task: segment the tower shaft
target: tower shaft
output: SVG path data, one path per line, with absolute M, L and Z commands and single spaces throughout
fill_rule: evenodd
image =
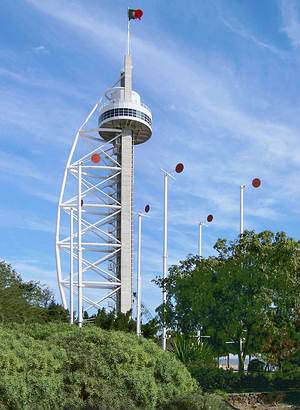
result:
M 124 89 L 125 93 L 124 97 L 125 101 L 131 101 L 132 95 L 132 60 L 131 55 L 127 55 L 129 54 L 125 55 L 124 64 Z
M 133 189 L 132 185 L 133 177 L 133 165 L 132 150 L 133 146 L 132 135 L 132 130 L 128 128 L 122 128 L 121 145 L 121 162 L 122 166 L 121 179 L 121 213 L 120 217 L 121 221 L 120 225 L 121 229 L 120 236 L 121 245 L 120 268 L 119 276 L 121 281 L 121 288 L 119 292 L 119 312 L 126 313 L 132 309 L 132 284 L 133 280 L 132 263 L 132 193 Z M 124 60 L 124 101 L 131 101 L 132 95 L 132 65 L 131 54 L 126 54 Z
M 121 253 L 120 274 L 121 286 L 120 293 L 119 308 L 122 313 L 128 312 L 132 307 L 132 201 L 133 161 L 133 153 L 132 132 L 129 128 L 122 129 L 121 154 L 122 167 L 121 178 L 121 231 L 120 235 L 121 241 Z

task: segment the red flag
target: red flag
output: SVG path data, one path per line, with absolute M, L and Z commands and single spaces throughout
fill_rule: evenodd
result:
M 143 15 L 143 11 L 140 9 L 128 9 L 128 18 L 129 20 L 134 19 L 138 19 L 140 20 Z

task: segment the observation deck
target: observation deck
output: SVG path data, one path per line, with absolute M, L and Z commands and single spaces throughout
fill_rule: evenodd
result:
M 132 132 L 133 144 L 140 144 L 145 142 L 152 136 L 152 115 L 150 109 L 144 104 L 141 101 L 140 95 L 134 91 L 130 91 L 130 98 L 125 98 L 125 87 L 114 87 L 106 92 L 105 95 L 107 101 L 100 106 L 99 123 L 99 128 L 110 128 L 114 129 L 118 128 L 123 129 L 130 129 Z M 99 132 L 103 139 L 108 140 L 112 138 L 112 133 L 106 130 Z

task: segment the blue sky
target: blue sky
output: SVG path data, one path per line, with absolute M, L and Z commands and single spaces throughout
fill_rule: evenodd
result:
M 0 243 L 1 257 L 12 264 L 25 279 L 37 280 L 51 287 L 57 293 L 54 251 L 54 235 L 57 203 L 65 162 L 77 129 L 105 89 L 117 80 L 122 65 L 126 42 L 126 10 L 128 6 L 145 10 L 142 21 L 132 22 L 133 40 L 134 86 L 153 113 L 153 135 L 150 141 L 136 148 L 135 204 L 137 209 L 151 203 L 151 219 L 143 221 L 143 300 L 152 311 L 160 303 L 161 294 L 151 281 L 162 269 L 162 174 L 159 168 L 172 169 L 177 162 L 185 163 L 185 172 L 170 184 L 170 207 L 169 263 L 174 263 L 197 250 L 197 224 L 211 212 L 216 218 L 203 234 L 205 257 L 213 253 L 212 246 L 218 237 L 235 238 L 239 228 L 239 184 L 247 184 L 245 199 L 245 227 L 249 229 L 283 231 L 294 237 L 299 238 L 300 120 L 299 90 L 300 86 L 300 3 L 295 0 L 252 0 L 246 1 L 200 0 L 163 2 L 159 0 L 132 2 L 102 0 L 2 0 L 0 20 L 0 123 L 1 127 L 0 168 L 1 189 L 0 220 L 1 236 Z M 251 189 L 251 181 L 255 176 L 262 178 L 262 187 L 258 190 Z

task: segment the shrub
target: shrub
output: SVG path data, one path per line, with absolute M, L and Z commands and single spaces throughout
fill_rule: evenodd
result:
M 21 334 L 19 335 L 10 330 L 0 329 L 0 408 L 5 409 L 37 409 L 41 408 L 46 409 L 59 409 L 59 402 L 63 400 L 63 379 L 62 366 L 66 357 L 64 349 L 61 349 L 55 346 L 47 346 L 34 340 L 33 338 Z
M 264 371 L 266 366 L 264 362 L 256 358 L 250 361 L 248 365 L 248 372 L 262 372 Z
M 280 371 L 274 373 L 273 378 L 273 384 L 274 388 L 279 389 L 295 388 L 299 388 L 300 384 L 300 367 L 295 365 L 294 366 L 290 365 L 291 366 L 287 366 Z
M 168 404 L 161 408 L 161 410 L 220 410 L 226 410 L 231 409 L 222 398 L 216 395 L 202 394 L 200 390 L 198 392 L 188 395 L 177 398 L 169 402 Z
M 217 390 L 221 390 L 229 392 L 237 391 L 278 390 L 293 388 L 298 388 L 300 384 L 300 367 L 296 366 L 284 368 L 282 371 L 272 372 L 250 373 L 241 376 L 231 370 L 217 369 L 206 369 L 202 367 L 197 369 L 192 373 L 204 391 L 213 392 Z
M 94 406 L 99 402 L 102 390 L 115 391 L 121 402 L 128 401 L 128 407 L 131 404 L 144 409 L 155 407 L 157 403 L 165 403 L 176 395 L 180 395 L 186 392 L 193 392 L 196 388 L 196 383 L 182 364 L 176 360 L 174 356 L 161 350 L 157 345 L 144 339 L 139 339 L 134 335 L 126 334 L 119 332 L 110 332 L 91 327 L 83 329 L 80 334 L 76 331 L 72 334 L 50 338 L 56 345 L 66 348 L 67 358 L 64 368 L 65 375 L 73 374 L 72 379 L 68 378 L 65 382 L 68 390 L 72 390 L 70 397 L 74 397 L 90 406 Z M 112 408 L 117 409 L 116 403 L 112 402 Z
M 172 341 L 172 349 L 178 359 L 184 363 L 191 372 L 195 369 L 200 367 L 211 368 L 216 368 L 216 355 L 212 348 L 208 344 L 204 343 L 199 343 L 198 340 L 190 335 L 178 334 L 178 333 L 173 336 Z
M 84 409 L 82 408 L 109 410 L 153 409 L 159 404 L 163 405 L 175 397 L 194 392 L 197 388 L 197 384 L 182 363 L 177 360 L 173 354 L 165 352 L 152 342 L 127 333 L 102 330 L 93 326 L 84 328 L 80 330 L 76 327 L 50 324 L 45 326 L 36 324 L 28 327 L 18 326 L 14 329 L 1 330 L 0 337 L 1 350 L 0 355 L 0 408 L 11 409 Z
M 236 389 L 240 382 L 240 378 L 239 375 L 231 370 L 227 370 L 216 368 L 210 368 L 201 367 L 193 369 L 192 375 L 196 378 L 201 388 L 206 391 L 213 391 L 218 390 L 231 391 Z

